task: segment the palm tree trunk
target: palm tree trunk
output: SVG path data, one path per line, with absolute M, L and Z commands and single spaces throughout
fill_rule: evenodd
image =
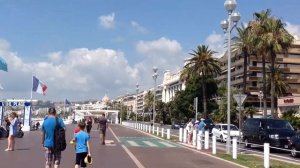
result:
M 244 65 L 243 80 L 243 93 L 246 94 L 246 90 L 247 80 L 247 70 L 248 60 L 247 62 L 248 57 L 248 53 L 246 49 L 244 47 L 243 50 L 244 61 Z
M 263 114 L 264 118 L 268 117 L 267 116 L 267 98 L 266 83 L 266 69 L 265 65 L 266 67 L 265 63 L 266 64 L 265 60 L 265 56 L 266 55 L 262 54 L 262 64 L 263 68 L 262 66 L 263 70 L 263 101 L 264 107 L 263 111 L 264 109 Z
M 207 108 L 206 93 L 206 88 L 205 79 L 203 75 L 202 75 L 201 79 L 202 83 L 202 89 L 203 95 L 202 93 L 203 97 L 203 115 L 205 116 L 203 116 L 206 120 L 207 116 Z
M 275 83 L 274 78 L 275 78 L 274 74 L 275 62 L 276 55 L 273 50 L 271 53 L 271 114 L 274 118 L 275 116 L 274 109 L 274 105 L 275 89 Z

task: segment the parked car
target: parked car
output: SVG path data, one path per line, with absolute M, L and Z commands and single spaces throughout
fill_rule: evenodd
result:
M 300 155 L 300 132 L 297 133 L 297 134 L 290 139 L 289 144 L 289 149 L 291 149 L 291 155 L 294 157 L 299 157 Z
M 215 137 L 216 135 L 216 138 L 222 142 L 226 142 L 228 137 L 228 125 L 226 124 L 216 124 L 212 130 L 212 133 Z M 238 126 L 236 126 L 232 124 L 230 126 L 230 135 L 231 139 L 234 137 L 238 137 L 240 136 L 240 132 L 237 127 Z
M 261 144 L 268 143 L 271 145 L 270 146 L 282 148 L 288 148 L 290 138 L 294 136 L 295 132 L 293 128 L 288 121 L 280 119 L 260 118 L 250 118 L 245 120 L 244 125 L 242 130 L 245 147 L 252 147 L 250 146 L 252 145 L 248 143 Z
M 172 122 L 171 129 L 175 129 L 184 128 L 185 123 L 184 122 L 180 122 L 180 121 L 175 120 L 173 121 Z

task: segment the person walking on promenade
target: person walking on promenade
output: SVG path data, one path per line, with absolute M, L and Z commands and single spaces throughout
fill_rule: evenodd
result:
M 102 145 L 105 145 L 105 139 L 106 129 L 108 128 L 107 119 L 105 118 L 105 114 L 101 114 L 103 115 L 99 118 L 99 123 L 98 127 L 100 130 L 100 138 Z
M 198 129 L 201 133 L 200 134 L 204 135 L 206 125 L 204 121 L 204 118 L 201 118 L 201 121 L 198 126 Z
M 76 148 L 76 157 L 75 168 L 79 168 L 79 166 L 84 167 L 86 167 L 86 163 L 84 161 L 85 157 L 90 156 L 91 156 L 90 143 L 90 137 L 88 133 L 84 132 L 86 125 L 84 122 L 79 122 L 78 126 L 80 130 L 80 131 L 76 133 L 73 140 L 76 145 L 75 150 Z
M 186 128 L 188 132 L 188 144 L 191 144 L 192 142 L 193 130 L 194 120 L 192 119 L 190 119 L 186 127 Z
M 90 116 L 87 120 L 87 125 L 86 126 L 87 132 L 89 135 L 92 128 L 92 124 L 93 122 L 91 117 Z
M 48 116 L 46 116 L 42 125 L 42 144 L 44 148 L 45 152 L 46 163 L 45 167 L 47 168 L 51 168 L 53 164 L 53 166 L 54 168 L 58 168 L 60 164 L 61 158 L 61 151 L 54 151 L 54 133 L 56 125 L 56 117 L 57 119 L 56 113 L 56 109 L 53 107 L 52 107 L 48 109 Z M 60 118 L 58 118 L 58 123 L 61 127 L 65 128 L 65 126 L 63 120 Z
M 18 121 L 17 114 L 14 112 L 13 112 L 9 115 L 8 119 L 10 123 L 9 128 L 8 145 L 7 149 L 4 151 L 13 151 L 14 149 L 15 143 L 15 139 L 18 129 Z

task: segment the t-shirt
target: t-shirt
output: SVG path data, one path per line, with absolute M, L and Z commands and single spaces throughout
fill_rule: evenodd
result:
M 11 121 L 9 128 L 9 134 L 12 135 L 16 135 L 18 127 L 18 120 L 19 119 L 15 118 Z
M 99 125 L 100 129 L 105 130 L 107 126 L 107 119 L 105 117 L 101 117 L 99 120 Z
M 90 137 L 86 132 L 82 131 L 81 131 L 77 133 L 76 134 L 74 139 L 76 143 L 76 153 L 81 153 L 88 152 L 87 143 L 90 139 Z
M 42 127 L 42 131 L 46 132 L 45 133 L 44 147 L 49 147 L 47 148 L 54 147 L 54 132 L 56 125 L 56 118 L 54 117 L 46 117 L 44 120 Z M 65 126 L 63 121 L 59 116 L 58 120 L 58 124 L 62 127 L 65 128 Z

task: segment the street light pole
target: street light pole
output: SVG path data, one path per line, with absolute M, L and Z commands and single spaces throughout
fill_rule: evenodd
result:
M 138 105 L 137 107 L 138 103 L 138 99 L 137 101 L 139 89 L 139 85 L 137 82 L 136 87 L 136 126 L 137 124 L 137 119 L 138 109 Z
M 236 12 L 232 12 L 235 10 L 236 6 L 237 5 L 236 0 L 226 0 L 224 4 L 225 9 L 228 11 L 228 19 L 221 22 L 221 26 L 223 29 L 226 34 L 227 32 L 228 48 L 227 55 L 228 59 L 227 74 L 228 74 L 227 79 L 227 134 L 226 149 L 226 153 L 229 154 L 230 152 L 230 146 L 231 142 L 230 133 L 230 104 L 231 96 L 230 92 L 231 82 L 231 33 L 232 29 L 236 26 L 237 23 L 240 19 L 240 14 Z
M 153 67 L 153 70 L 154 74 L 152 76 L 154 80 L 154 89 L 153 87 L 154 93 L 154 97 L 153 101 L 154 99 L 153 104 L 153 125 L 154 127 L 156 112 L 155 106 L 156 102 L 156 80 L 158 76 L 158 72 L 157 74 L 158 68 L 157 67 Z
M 260 107 L 259 110 L 261 113 L 262 109 L 262 98 L 263 94 L 262 91 L 259 91 Z

